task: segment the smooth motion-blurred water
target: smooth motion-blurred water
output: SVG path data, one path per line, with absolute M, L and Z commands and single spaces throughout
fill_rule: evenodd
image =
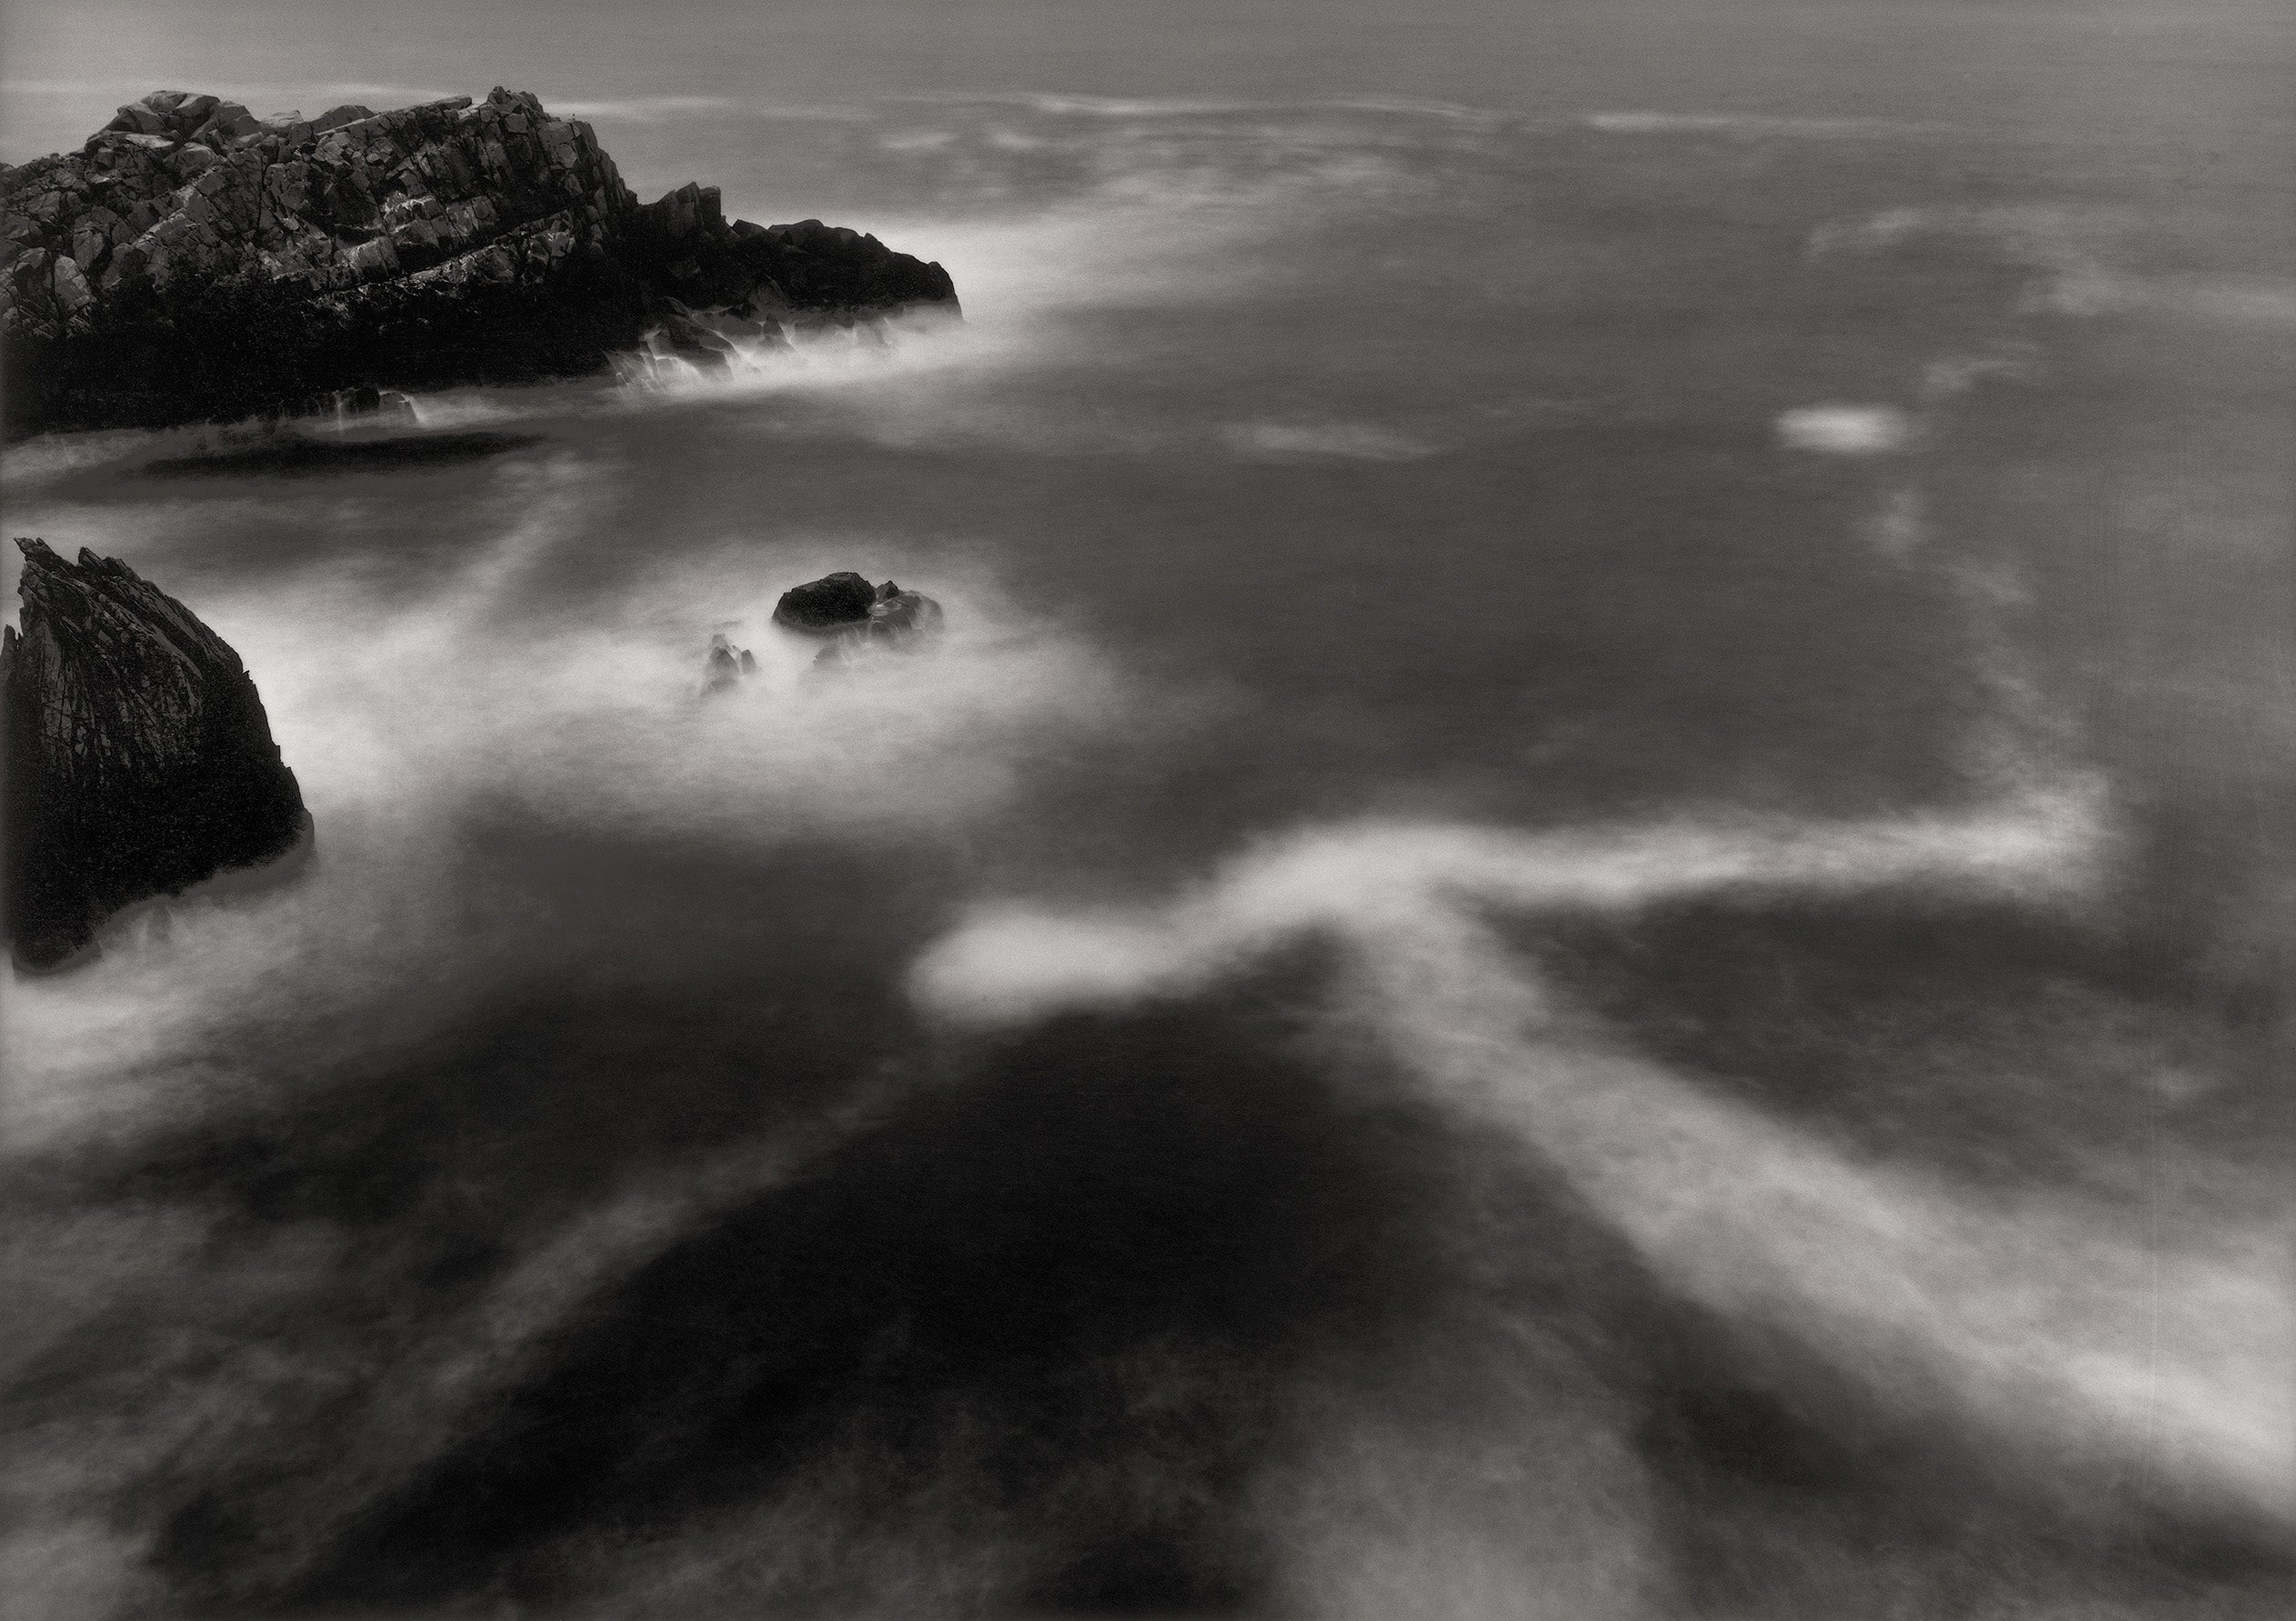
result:
M 842 36 L 854 73 L 797 96 L 787 65 L 702 65 L 587 108 L 643 193 L 699 176 L 748 217 L 847 220 L 951 268 L 968 324 L 703 380 L 665 371 L 417 401 L 432 460 L 266 466 L 219 430 L 39 441 L 8 455 L 8 530 L 126 557 L 240 648 L 317 820 L 317 857 L 286 885 L 139 914 L 86 971 L 5 989 L 9 1600 L 22 1615 L 1197 1613 L 1589 1616 L 2267 1614 L 2286 1583 L 2292 1478 L 2285 1113 L 2289 198 L 2241 51 L 2181 40 L 2098 55 L 2075 107 L 1998 116 L 1974 34 L 1960 75 L 1833 75 L 1798 109 L 1753 45 L 1711 70 L 1542 61 L 1535 98 L 1455 39 L 1453 99 L 1431 100 L 1426 59 L 1338 43 L 1257 77 L 1189 34 L 1158 75 L 1097 81 L 1001 10 L 996 36 L 1064 93 Z M 846 566 L 940 597 L 952 629 L 937 652 L 827 677 L 767 622 L 780 589 Z M 2212 92 L 2209 149 L 2151 99 L 2097 88 L 2144 61 Z M 697 698 L 703 651 L 720 629 L 765 665 L 737 694 Z M 1838 8 L 1771 40 L 1859 39 Z

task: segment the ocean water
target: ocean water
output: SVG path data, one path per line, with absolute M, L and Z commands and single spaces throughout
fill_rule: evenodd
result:
M 698 177 L 742 217 L 851 223 L 951 270 L 967 320 L 703 375 L 638 357 L 597 379 L 423 396 L 378 460 L 363 428 L 286 459 L 246 428 L 77 435 L 11 446 L 0 484 L 9 531 L 124 557 L 242 652 L 317 823 L 315 855 L 284 880 L 135 913 L 85 970 L 4 986 L 5 1603 L 23 1616 L 1263 1614 L 1482 1617 L 2266 1616 L 2286 1596 L 2296 1501 L 2296 1315 L 2288 1263 L 2291 238 L 2286 26 L 2263 8 L 1656 6 L 1511 12 L 996 6 L 525 20 L 366 8 L 319 50 L 261 6 L 196 8 L 103 55 L 106 13 L 12 18 L 9 158 L 69 143 L 160 82 L 284 106 L 528 86 L 591 119 L 641 195 Z M 937 596 L 949 629 L 932 650 L 830 675 L 767 619 L 780 590 L 845 567 Z M 716 632 L 757 653 L 760 675 L 705 701 L 702 658 Z

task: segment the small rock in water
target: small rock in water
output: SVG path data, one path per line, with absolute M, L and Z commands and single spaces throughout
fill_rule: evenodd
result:
M 864 620 L 842 628 L 814 660 L 817 669 L 848 666 L 878 653 L 911 650 L 939 630 L 944 615 L 938 602 L 917 592 L 901 590 L 888 580 L 880 588 Z
M 741 678 L 756 673 L 757 665 L 754 656 L 748 649 L 734 649 L 723 633 L 713 635 L 707 656 L 702 688 L 704 696 L 724 691 L 737 685 Z
M 937 629 L 944 615 L 937 601 L 915 592 L 895 590 L 887 581 L 887 591 L 871 608 L 864 632 L 872 638 L 897 644 L 903 643 Z
M 866 623 L 878 597 L 878 589 L 862 575 L 850 572 L 839 572 L 793 588 L 782 595 L 772 615 L 775 623 L 810 635 L 833 635 L 846 628 Z

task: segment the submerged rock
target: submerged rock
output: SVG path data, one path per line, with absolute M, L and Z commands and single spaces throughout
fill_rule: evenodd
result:
M 857 573 L 841 572 L 794 587 L 781 595 L 773 615 L 774 623 L 810 635 L 830 635 L 847 627 L 865 624 L 878 597 L 877 587 Z
M 812 220 L 771 227 L 724 218 L 717 188 L 691 185 L 640 205 L 586 122 L 552 117 L 533 95 L 496 89 L 481 103 L 462 96 L 381 114 L 357 105 L 259 120 L 237 104 L 168 90 L 126 107 L 79 151 L 0 168 L 0 335 L 9 382 L 4 406 L 9 437 L 50 428 L 148 425 L 322 408 L 345 393 L 517 381 L 593 371 L 646 342 L 707 355 L 738 335 L 776 341 L 787 327 L 855 324 L 915 307 L 957 314 L 955 290 L 943 268 L 893 251 L 870 235 Z
M 936 600 L 918 593 L 903 590 L 888 580 L 877 587 L 876 597 L 863 620 L 841 626 L 814 660 L 817 669 L 848 666 L 881 653 L 908 651 L 940 630 L 944 611 Z
M 864 631 L 870 637 L 891 643 L 902 643 L 938 629 L 944 614 L 937 601 L 917 593 L 898 590 L 887 582 L 871 609 Z
M 286 854 L 304 841 L 311 826 L 294 775 L 282 761 L 256 686 L 234 650 L 190 612 L 120 563 L 85 550 L 70 564 L 36 538 L 16 541 L 26 560 L 20 587 L 22 629 L 0 630 L 0 691 L 5 691 L 6 866 L 5 922 L 17 963 L 33 969 L 55 966 L 90 942 L 99 923 L 121 907 Z
M 735 649 L 722 633 L 712 636 L 705 665 L 701 693 L 705 695 L 727 690 L 737 685 L 741 678 L 755 674 L 757 667 L 753 654 L 747 649 Z

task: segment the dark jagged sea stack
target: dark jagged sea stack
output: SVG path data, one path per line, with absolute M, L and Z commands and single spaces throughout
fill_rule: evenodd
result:
M 255 685 L 234 650 L 180 604 L 119 563 L 84 549 L 69 563 L 39 540 L 17 540 L 25 560 L 20 588 L 22 629 L 0 632 L 0 689 L 5 689 L 6 866 L 5 921 L 17 963 L 31 969 L 55 967 L 88 944 L 102 920 L 124 906 L 283 855 L 306 840 L 311 826 L 294 775 L 281 759 Z
M 872 236 L 815 220 L 768 227 L 724 218 L 717 188 L 689 185 L 647 205 L 637 203 L 587 124 L 552 117 L 533 95 L 496 89 L 479 104 L 462 96 L 382 114 L 356 105 L 265 120 L 218 98 L 165 90 L 125 108 L 79 151 L 0 168 L 0 345 L 5 345 L 6 432 L 158 425 L 322 409 L 349 392 L 514 382 L 597 371 L 615 354 L 657 345 L 705 359 L 727 346 L 727 332 L 773 340 L 792 325 L 869 321 L 910 309 L 957 314 L 956 292 L 943 268 L 890 250 Z

